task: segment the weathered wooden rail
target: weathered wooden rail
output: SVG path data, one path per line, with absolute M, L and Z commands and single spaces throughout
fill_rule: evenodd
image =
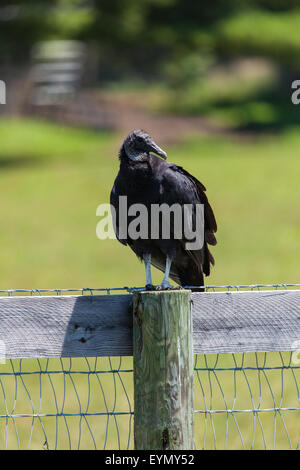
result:
M 133 354 L 132 313 L 133 294 L 108 295 L 0 297 L 0 339 L 6 346 L 6 358 L 109 356 L 129 356 Z M 300 339 L 300 290 L 272 290 L 268 291 L 252 291 L 192 293 L 193 334 L 194 353 L 228 353 L 291 350 L 293 342 Z
M 134 440 L 136 449 L 167 450 L 194 449 L 193 422 L 194 385 L 193 380 L 193 355 L 204 353 L 228 353 L 294 350 L 299 343 L 300 333 L 300 290 L 216 292 L 192 293 L 188 289 L 162 292 L 136 292 L 124 295 L 101 295 L 21 297 L 0 297 L 0 338 L 2 350 L 6 358 L 122 356 L 134 355 Z

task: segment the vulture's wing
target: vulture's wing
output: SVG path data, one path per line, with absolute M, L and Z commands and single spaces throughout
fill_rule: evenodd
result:
M 208 201 L 207 197 L 205 193 L 206 189 L 204 185 L 198 180 L 193 176 L 181 167 L 176 165 L 170 167 L 175 171 L 176 171 L 184 175 L 196 186 L 197 190 L 197 194 L 199 198 L 200 203 L 204 204 L 205 233 L 205 240 L 208 244 L 212 245 L 216 245 L 217 243 L 214 233 L 217 232 L 217 225 L 215 217 L 212 209 Z
M 116 179 L 110 195 L 110 202 L 111 206 L 113 206 L 115 210 L 115 219 L 113 216 L 113 224 L 115 233 L 117 238 L 122 244 L 126 246 L 127 244 L 127 240 L 122 238 L 119 238 L 119 197 L 118 184 L 117 179 Z
M 205 193 L 206 189 L 204 185 L 193 176 L 181 167 L 174 164 L 171 164 L 165 172 L 162 182 L 164 190 L 164 202 L 171 204 L 178 202 L 182 204 L 198 204 L 200 203 L 204 205 L 204 247 L 200 250 L 185 250 L 186 254 L 193 260 L 206 275 L 209 275 L 210 271 L 210 263 L 214 265 L 214 259 L 209 250 L 206 244 L 215 245 L 217 242 L 214 234 L 217 230 L 217 223 L 212 209 Z M 185 239 L 181 242 L 185 244 Z

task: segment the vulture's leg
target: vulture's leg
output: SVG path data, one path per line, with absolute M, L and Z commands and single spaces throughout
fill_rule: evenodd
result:
M 147 290 L 153 290 L 154 288 L 153 283 L 152 285 L 151 268 L 151 255 L 148 253 L 147 253 L 143 255 L 143 257 L 145 266 L 146 276 L 146 286 L 145 286 Z
M 166 256 L 165 272 L 164 277 L 160 286 L 160 288 L 165 289 L 172 288 L 171 284 L 170 284 L 168 279 L 169 279 L 170 270 L 172 262 L 172 258 L 171 258 L 168 256 Z

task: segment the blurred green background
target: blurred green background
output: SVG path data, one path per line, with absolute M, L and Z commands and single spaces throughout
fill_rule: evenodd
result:
M 297 0 L 236 0 L 204 2 L 170 0 L 18 1 L 0 3 L 0 78 L 6 82 L 8 103 L 0 106 L 0 185 L 2 192 L 0 243 L 0 289 L 142 286 L 145 282 L 144 269 L 131 251 L 114 240 L 98 240 L 96 236 L 97 205 L 109 202 L 109 194 L 118 170 L 118 151 L 125 136 L 135 127 L 144 127 L 167 152 L 169 160 L 181 165 L 204 183 L 218 222 L 217 245 L 213 250 L 216 264 L 205 284 L 213 285 L 299 282 L 299 243 L 300 233 L 299 192 L 300 108 L 291 102 L 292 82 L 300 77 L 300 6 Z M 86 52 L 70 59 L 68 44 Z M 55 57 L 49 58 L 44 48 L 55 44 Z M 154 269 L 154 282 L 160 282 L 163 275 Z M 74 64 L 81 69 L 78 75 L 69 72 Z M 299 434 L 296 418 L 293 422 L 294 436 Z M 39 55 L 35 52 L 40 46 L 44 52 Z

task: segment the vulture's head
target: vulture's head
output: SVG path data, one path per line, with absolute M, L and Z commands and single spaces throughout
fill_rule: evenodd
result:
M 161 157 L 166 160 L 167 155 L 154 141 L 151 136 L 144 131 L 139 129 L 131 132 L 126 138 L 123 144 L 124 149 L 126 154 L 130 160 L 139 162 L 148 160 L 151 152 Z

